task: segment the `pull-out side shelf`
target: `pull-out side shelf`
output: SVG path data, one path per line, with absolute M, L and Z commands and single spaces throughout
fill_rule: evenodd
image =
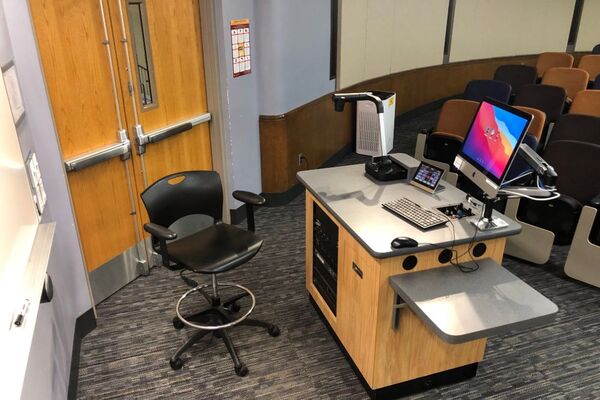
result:
M 505 333 L 509 331 L 529 328 L 544 324 L 553 320 L 558 308 L 555 304 L 524 282 L 491 259 L 477 260 L 479 267 L 475 272 L 464 273 L 454 266 L 450 266 L 403 274 L 390 277 L 390 283 L 397 294 L 422 321 L 446 342 L 454 344 Z M 474 262 L 463 263 L 466 268 L 477 268 Z

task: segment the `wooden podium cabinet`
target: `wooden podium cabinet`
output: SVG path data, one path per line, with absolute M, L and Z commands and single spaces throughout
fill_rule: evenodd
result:
M 449 265 L 438 261 L 442 248 L 380 259 L 373 257 L 317 199 L 307 189 L 306 194 L 306 287 L 312 299 L 369 387 L 372 391 L 422 378 L 424 387 L 428 387 L 427 377 L 462 367 L 470 366 L 471 376 L 475 374 L 477 363 L 483 359 L 487 339 L 480 339 L 458 344 L 451 344 L 444 341 L 432 331 L 408 308 L 395 308 L 396 295 L 389 282 L 392 275 L 405 274 Z M 315 206 L 322 210 L 338 228 L 337 307 L 335 314 L 313 282 L 314 237 L 313 216 Z M 481 258 L 490 258 L 501 264 L 506 239 L 502 237 L 454 246 L 461 262 Z M 479 257 L 473 256 L 473 249 L 477 243 L 485 243 L 487 250 Z M 411 269 L 405 269 L 405 260 L 410 257 L 407 266 L 417 263 Z M 464 369 L 458 374 L 468 378 L 469 372 Z M 398 313 L 396 323 L 394 328 L 394 313 Z

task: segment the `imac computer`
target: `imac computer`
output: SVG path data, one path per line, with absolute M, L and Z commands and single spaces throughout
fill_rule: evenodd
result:
M 454 161 L 453 166 L 480 188 L 485 194 L 486 198 L 483 219 L 473 223 L 483 230 L 498 228 L 506 226 L 505 222 L 499 219 L 492 219 L 492 204 L 499 191 L 512 162 L 519 150 L 522 141 L 533 118 L 531 114 L 527 113 L 491 99 L 487 99 L 481 102 L 464 140 L 462 147 Z

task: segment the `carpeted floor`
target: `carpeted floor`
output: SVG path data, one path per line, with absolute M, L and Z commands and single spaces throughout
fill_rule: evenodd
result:
M 171 355 L 191 333 L 189 329 L 175 330 L 171 324 L 177 299 L 187 288 L 175 272 L 156 267 L 150 276 L 139 278 L 98 306 L 98 327 L 83 339 L 79 373 L 78 399 L 367 399 L 366 393 L 309 302 L 304 285 L 304 197 L 300 196 L 286 206 L 260 209 L 257 214 L 257 232 L 266 240 L 263 249 L 253 260 L 223 278 L 249 287 L 257 296 L 257 305 L 253 317 L 271 321 L 281 327 L 281 335 L 274 339 L 262 330 L 244 327 L 232 328 L 231 335 L 250 373 L 242 379 L 234 374 L 232 362 L 221 340 L 207 337 L 184 355 L 186 362 L 182 370 L 173 371 L 167 362 Z M 600 399 L 600 290 L 569 279 L 562 272 L 567 248 L 555 248 L 550 261 L 541 267 L 506 257 L 503 263 L 508 269 L 557 304 L 560 309 L 555 321 L 543 327 L 489 338 L 485 359 L 480 364 L 477 376 L 468 381 L 427 391 L 410 398 L 417 399 Z M 421 128 L 433 126 L 438 112 L 431 112 L 409 122 L 400 124 L 395 133 L 395 150 L 413 153 L 416 132 Z M 359 163 L 363 158 L 353 153 L 341 164 Z

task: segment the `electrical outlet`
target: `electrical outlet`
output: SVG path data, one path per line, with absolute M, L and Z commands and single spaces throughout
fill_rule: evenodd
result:
M 302 165 L 304 160 L 305 160 L 305 157 L 303 153 L 299 153 L 298 156 L 298 166 L 301 166 Z

